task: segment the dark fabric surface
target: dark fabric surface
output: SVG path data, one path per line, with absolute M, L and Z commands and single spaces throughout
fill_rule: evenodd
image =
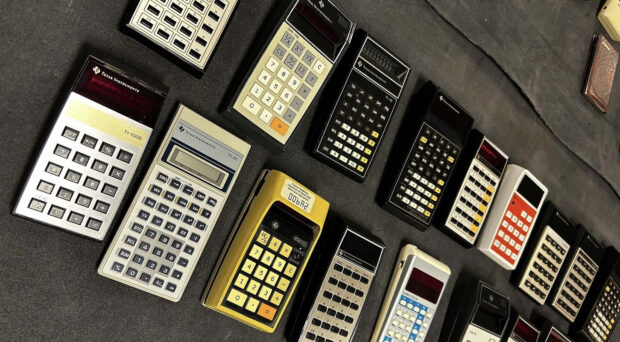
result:
M 593 33 L 605 31 L 596 18 L 599 1 L 564 0 L 544 1 L 516 0 L 512 1 L 458 0 L 427 0 L 441 16 L 497 62 L 521 90 L 543 121 L 560 141 L 607 180 L 616 192 L 620 194 L 620 88 L 618 79 L 612 91 L 610 108 L 607 114 L 601 115 L 580 92 L 584 70 Z
M 197 80 L 159 55 L 118 31 L 119 22 L 127 1 L 60 0 L 56 1 L 10 0 L 3 2 L 0 25 L 0 101 L 4 109 L 0 127 L 0 158 L 4 182 L 0 189 L 0 289 L 0 340 L 64 340 L 103 341 L 111 340 L 240 341 L 282 341 L 290 312 L 290 306 L 274 334 L 265 334 L 204 308 L 200 303 L 200 296 L 244 199 L 262 168 L 271 167 L 284 171 L 330 201 L 334 212 L 356 220 L 383 240 L 387 248 L 359 324 L 355 341 L 367 341 L 371 335 L 401 244 L 409 241 L 449 265 L 453 273 L 426 340 L 438 341 L 449 298 L 457 277 L 463 273 L 471 273 L 486 280 L 511 297 L 515 307 L 529 317 L 533 312 L 547 316 L 565 331 L 569 325 L 548 306 L 537 306 L 508 282 L 509 274 L 473 248 L 466 250 L 434 228 L 422 233 L 381 209 L 373 200 L 397 129 L 412 96 L 424 80 L 432 79 L 471 112 L 477 128 L 484 132 L 517 163 L 530 169 L 550 190 L 549 198 L 573 219 L 586 225 L 603 244 L 619 246 L 620 201 L 606 182 L 575 156 L 550 133 L 513 84 L 492 61 L 441 19 L 423 0 L 340 1 L 341 5 L 357 22 L 412 65 L 413 72 L 367 181 L 359 185 L 312 158 L 302 149 L 316 105 L 312 107 L 283 154 L 274 156 L 216 111 L 233 76 L 243 63 L 257 27 L 268 17 L 270 7 L 277 1 L 242 1 L 204 77 Z M 115 229 L 111 229 L 104 243 L 94 242 L 10 215 L 24 175 L 37 151 L 37 140 L 44 136 L 63 95 L 63 86 L 72 81 L 71 73 L 81 61 L 81 53 L 85 45 L 93 46 L 158 79 L 170 87 L 169 95 L 137 175 L 143 174 L 178 102 L 183 102 L 216 123 L 251 142 L 253 148 L 183 296 L 179 303 L 172 303 L 99 276 L 96 267 Z M 133 180 L 132 189 L 140 182 Z

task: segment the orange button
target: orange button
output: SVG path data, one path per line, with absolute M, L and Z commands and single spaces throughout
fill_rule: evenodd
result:
M 274 118 L 270 125 L 272 129 L 273 129 L 281 135 L 284 136 L 287 131 L 289 127 L 289 126 L 279 119 L 278 118 Z
M 264 303 L 262 303 L 259 308 L 257 314 L 264 318 L 268 320 L 273 320 L 274 317 L 276 312 L 276 309 Z

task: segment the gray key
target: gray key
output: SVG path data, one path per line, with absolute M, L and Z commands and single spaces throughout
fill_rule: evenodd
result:
M 299 58 L 303 52 L 305 49 L 305 48 L 300 42 L 296 42 L 293 47 L 292 50 Z
M 115 261 L 111 268 L 112 270 L 121 273 L 123 269 L 125 267 L 121 264 Z
M 310 72 L 307 77 L 306 80 L 306 81 L 310 86 L 314 86 L 315 85 L 318 78 L 314 73 Z
M 297 61 L 297 60 L 293 55 L 289 53 L 284 61 L 284 64 L 289 67 L 287 68 L 293 69 Z
M 73 191 L 66 189 L 61 187 L 58 192 L 56 196 L 67 201 L 70 201 L 72 197 L 73 193 Z
M 297 97 L 295 97 L 291 103 L 291 107 L 298 111 L 300 110 L 303 104 L 303 100 Z
M 49 194 L 53 191 L 54 185 L 54 184 L 41 180 L 38 185 L 37 190 Z
M 112 197 L 114 197 L 118 189 L 118 188 L 114 186 L 109 184 L 105 184 L 102 190 L 103 193 Z
M 285 32 L 281 40 L 282 43 L 288 47 L 290 47 L 294 40 L 294 38 L 289 32 Z
M 141 256 L 136 254 L 132 259 L 133 262 L 138 264 L 141 265 L 143 263 L 144 259 L 145 258 Z
M 52 205 L 50 209 L 48 214 L 51 216 L 61 219 L 64 215 L 65 211 L 65 209 L 57 206 Z
M 315 59 L 315 57 L 310 51 L 306 51 L 306 52 L 302 60 L 310 67 Z
M 136 269 L 132 268 L 128 268 L 127 272 L 126 273 L 127 276 L 134 278 L 137 276 L 138 271 Z
M 28 207 L 33 210 L 35 210 L 39 212 L 42 212 L 46 204 L 47 203 L 33 198 L 30 202 L 29 206 Z
M 286 52 L 286 51 L 282 46 L 278 45 L 275 49 L 273 53 L 279 60 L 282 60 Z
M 140 277 L 140 280 L 146 283 L 149 283 L 151 278 L 151 275 L 150 275 L 146 273 L 142 273 Z
M 87 222 L 86 227 L 90 229 L 92 229 L 98 232 L 102 225 L 102 221 L 92 218 L 90 218 Z
M 304 84 L 302 84 L 298 93 L 299 95 L 305 99 L 306 99 L 310 92 L 310 88 L 308 87 Z
M 97 190 L 98 187 L 100 183 L 101 182 L 91 177 L 87 177 L 84 183 L 84 186 L 88 188 L 93 190 Z
M 88 135 L 84 135 L 84 136 L 81 141 L 82 145 L 86 146 L 90 148 L 94 148 L 96 145 L 98 141 L 98 139 Z
M 70 222 L 79 225 L 81 224 L 84 218 L 84 215 L 75 212 L 71 212 L 69 215 L 68 220 Z
M 130 163 L 133 156 L 133 154 L 127 151 L 123 150 L 121 150 L 118 155 L 117 159 L 127 163 Z
M 79 132 L 69 127 L 65 127 L 65 128 L 62 134 L 64 137 L 74 141 L 76 140 L 79 134 Z
M 85 207 L 89 207 L 91 203 L 92 199 L 92 198 L 82 194 L 81 194 L 77 197 L 76 202 L 77 204 Z
M 295 118 L 297 114 L 289 109 L 288 108 L 283 117 L 283 120 L 290 124 L 292 123 Z
M 93 162 L 92 169 L 99 172 L 104 173 L 108 166 L 108 164 L 99 160 L 96 160 Z
M 137 232 L 139 234 L 141 234 L 144 228 L 144 226 L 140 224 L 136 223 L 134 223 L 131 228 L 131 230 Z
M 68 148 L 59 144 L 55 147 L 54 154 L 55 154 L 63 158 L 67 159 L 71 151 L 72 150 Z
M 124 249 L 120 249 L 118 256 L 124 259 L 128 259 L 129 258 L 131 253 L 128 250 Z
M 151 260 L 149 260 L 146 265 L 146 267 L 150 269 L 155 270 L 157 266 L 157 263 Z
M 110 176 L 117 179 L 122 180 L 124 176 L 125 172 L 125 171 L 117 167 L 113 167 L 111 171 L 110 172 Z
M 125 243 L 131 246 L 135 246 L 135 245 L 137 242 L 136 238 L 135 238 L 131 236 L 127 236 L 125 240 Z
M 81 174 L 77 172 L 72 170 L 68 170 L 65 176 L 65 179 L 74 183 L 78 183 L 80 180 L 82 175 Z
M 59 176 L 62 170 L 62 167 L 56 164 L 49 162 L 46 168 L 46 172 L 47 172 L 56 176 Z
M 295 73 L 301 77 L 302 78 L 304 77 L 308 70 L 307 67 L 302 64 L 299 64 L 295 70 Z
M 100 148 L 100 152 L 109 156 L 112 156 L 115 150 L 115 146 L 112 145 L 107 143 L 103 142 Z
M 90 158 L 90 157 L 84 154 L 77 152 L 76 153 L 74 156 L 73 161 L 74 162 L 83 166 L 86 166 Z
M 153 280 L 153 285 L 161 288 L 163 286 L 164 282 L 163 280 L 159 278 L 155 278 L 154 282 Z

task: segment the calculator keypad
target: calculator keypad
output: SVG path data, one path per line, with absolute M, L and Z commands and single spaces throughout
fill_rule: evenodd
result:
M 301 119 L 331 70 L 332 64 L 290 26 L 284 22 L 261 57 L 252 73 L 244 85 L 233 106 L 238 112 L 282 144 L 286 142 Z
M 586 330 L 589 336 L 592 341 L 601 342 L 607 341 L 615 326 L 620 318 L 620 289 L 617 283 L 611 278 L 609 278 L 602 293 L 599 298 L 592 313 L 587 322 Z
M 121 237 L 112 248 L 114 252 L 105 265 L 107 274 L 130 282 L 134 285 L 168 297 L 179 298 L 187 283 L 194 267 L 209 236 L 223 201 L 220 195 L 182 177 L 160 166 L 156 166 L 151 173 L 147 187 L 138 194 L 139 202 L 130 214 L 130 218 L 122 229 Z
M 403 342 L 416 342 L 424 340 L 435 311 L 418 302 L 406 294 L 402 294 L 398 303 L 394 306 L 393 313 L 389 319 L 387 324 L 386 335 L 382 337 L 382 342 L 402 341 Z
M 383 91 L 357 72 L 352 72 L 348 82 L 340 97 L 319 144 L 319 152 L 325 156 L 349 171 L 361 177 L 365 176 L 385 131 L 397 100 Z
M 426 123 L 423 123 L 422 127 L 394 189 L 390 201 L 395 204 L 409 215 L 426 225 L 430 223 L 445 186 L 448 181 L 460 152 L 459 147 Z
M 217 42 L 236 4 L 236 0 L 141 0 L 138 5 L 128 25 L 142 35 L 193 66 L 204 69 Z
M 572 323 L 574 321 L 580 309 L 591 286 L 598 269 L 598 265 L 591 261 L 591 260 L 583 250 L 579 249 L 570 264 L 566 274 L 558 290 L 556 297 L 551 305 Z

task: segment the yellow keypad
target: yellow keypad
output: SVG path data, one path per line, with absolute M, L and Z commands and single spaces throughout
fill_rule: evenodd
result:
M 257 309 L 260 302 L 256 299 L 254 298 L 250 298 L 247 303 L 245 307 L 247 310 L 253 313 L 256 312 Z
M 261 299 L 268 300 L 271 294 L 272 290 L 271 288 L 264 285 L 263 285 L 259 293 L 259 296 Z
M 288 258 L 290 254 L 292 251 L 292 247 L 289 245 L 285 243 L 283 244 L 281 251 L 280 249 L 280 253 L 284 258 Z
M 247 298 L 247 295 L 241 292 L 234 289 L 232 289 L 229 294 L 227 298 L 228 301 L 232 303 L 241 307 L 244 305 Z
M 277 287 L 280 291 L 285 292 L 288 288 L 290 284 L 290 281 L 285 278 L 281 277 L 279 282 L 277 286 Z
M 286 261 L 283 259 L 279 257 L 278 256 L 272 266 L 273 269 L 279 272 L 281 272 L 286 264 Z
M 247 273 L 250 274 L 252 273 L 255 268 L 256 264 L 256 263 L 249 259 L 245 261 L 242 267 L 242 270 Z
M 253 245 L 250 251 L 250 256 L 255 259 L 258 259 L 262 253 L 263 249 L 257 245 Z
M 251 280 L 246 290 L 248 292 L 254 295 L 256 295 L 257 294 L 260 287 L 260 283 L 259 282 L 255 280 Z
M 259 265 L 256 270 L 253 276 L 260 280 L 263 280 L 265 277 L 268 271 L 265 267 Z
M 236 279 L 234 285 L 242 289 L 244 289 L 248 282 L 249 278 L 246 276 L 242 274 L 239 274 Z
M 279 276 L 277 273 L 270 271 L 265 281 L 268 284 L 272 286 L 275 286 Z
M 290 278 L 294 276 L 296 269 L 297 271 L 297 267 L 291 264 L 288 264 L 285 269 L 284 274 Z
M 274 259 L 274 254 L 267 251 L 266 251 L 261 259 L 261 262 L 266 265 L 269 266 L 270 266 Z
M 275 291 L 272 296 L 271 300 L 270 301 L 271 303 L 277 306 L 279 306 L 283 298 L 283 295 L 280 293 L 276 291 Z

